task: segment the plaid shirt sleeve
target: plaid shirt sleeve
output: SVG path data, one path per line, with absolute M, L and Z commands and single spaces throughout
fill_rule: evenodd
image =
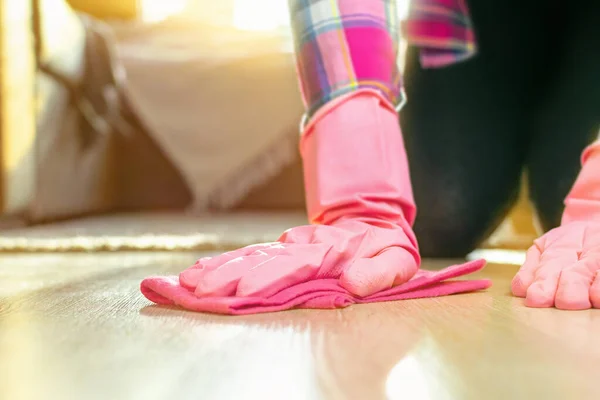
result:
M 476 53 L 475 39 L 471 20 L 465 0 L 411 0 L 410 5 L 408 19 L 402 23 L 402 34 L 409 44 L 420 48 L 420 64 L 426 68 L 436 68 L 446 66 L 472 57 Z
M 399 44 L 399 21 L 396 6 L 396 0 L 288 0 L 295 48 L 297 70 L 302 94 L 307 110 L 307 116 L 311 115 L 324 104 L 333 99 L 351 92 L 366 88 L 378 91 L 393 104 L 400 106 L 404 101 L 401 76 L 397 63 Z

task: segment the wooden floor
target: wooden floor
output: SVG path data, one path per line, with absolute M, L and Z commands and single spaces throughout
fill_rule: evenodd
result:
M 12 400 L 29 399 L 285 399 L 594 399 L 600 398 L 600 311 L 568 312 L 528 309 L 509 295 L 508 286 L 517 266 L 492 264 L 479 275 L 492 278 L 496 285 L 487 292 L 442 298 L 359 306 L 337 311 L 297 311 L 245 317 L 212 316 L 153 306 L 138 293 L 139 280 L 150 274 L 176 273 L 196 259 L 200 253 L 132 253 L 17 254 L 0 256 L 0 399 Z M 425 262 L 426 267 L 441 267 L 440 263 Z

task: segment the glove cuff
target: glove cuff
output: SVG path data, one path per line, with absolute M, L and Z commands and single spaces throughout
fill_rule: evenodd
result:
M 361 90 L 332 101 L 317 112 L 301 137 L 300 148 L 303 160 L 308 215 L 312 223 L 330 224 L 341 218 L 366 218 L 397 223 L 403 220 L 411 225 L 415 218 L 416 210 L 413 198 L 407 159 L 397 113 L 392 104 L 375 91 Z
M 588 220 L 592 219 L 600 222 L 600 140 L 585 149 L 582 155 L 582 168 L 570 192 L 565 200 L 565 209 L 562 218 L 562 225 L 574 221 Z

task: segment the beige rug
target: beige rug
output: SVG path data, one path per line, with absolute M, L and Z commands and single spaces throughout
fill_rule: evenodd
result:
M 80 252 L 103 251 L 175 251 L 179 250 L 220 251 L 230 250 L 255 243 L 274 241 L 288 228 L 307 223 L 305 213 L 257 213 L 210 215 L 203 216 L 168 213 L 138 214 L 119 214 L 84 218 L 45 225 L 7 230 L 3 232 L 0 238 L 0 252 Z
M 211 251 L 219 252 L 231 250 L 251 244 L 274 241 L 288 228 L 306 223 L 305 213 L 271 213 L 245 213 L 197 216 L 171 213 L 149 214 L 122 214 L 92 217 L 34 227 L 5 230 L 0 238 L 0 253 L 25 253 L 14 257 L 25 257 L 29 254 L 38 254 L 35 259 L 27 261 L 33 265 L 40 262 L 39 256 L 45 253 L 43 262 L 60 262 L 60 259 L 51 258 L 63 253 L 122 252 L 118 256 L 120 261 L 129 257 L 127 251 L 144 252 Z M 468 256 L 469 259 L 484 258 L 491 262 L 519 265 L 525 260 L 525 253 L 517 247 L 512 249 L 505 246 L 493 246 L 488 242 Z M 0 264 L 23 264 L 23 259 L 10 258 L 0 260 Z M 149 257 L 157 257 L 156 253 L 147 253 Z

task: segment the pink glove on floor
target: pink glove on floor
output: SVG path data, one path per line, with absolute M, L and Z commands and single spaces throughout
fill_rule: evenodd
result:
M 587 148 L 583 155 L 583 167 L 571 191 L 565 201 L 565 210 L 563 214 L 561 226 L 550 231 L 535 241 L 527 253 L 526 261 L 512 282 L 512 291 L 515 296 L 525 297 L 527 307 L 555 307 L 567 310 L 576 310 L 600 307 L 600 142 Z
M 161 300 L 197 309 L 224 309 L 217 304 L 240 304 L 241 308 L 256 309 L 258 300 L 266 302 L 276 301 L 280 309 L 320 303 L 304 300 L 307 293 L 327 293 L 317 298 L 330 299 L 333 292 L 337 298 L 342 293 L 347 302 L 356 302 L 358 298 L 364 298 L 405 283 L 415 275 L 421 263 L 417 243 L 411 228 L 415 213 L 407 161 L 396 110 L 377 92 L 366 89 L 336 99 L 319 109 L 302 135 L 300 147 L 303 160 L 308 214 L 312 225 L 293 228 L 284 233 L 277 242 L 250 246 L 209 259 L 203 259 L 179 275 L 179 283 L 151 277 L 142 284 L 143 292 L 153 301 Z M 287 300 L 271 300 L 278 294 Z M 451 292 L 466 290 L 452 286 Z M 479 282 L 475 288 L 486 286 Z M 205 298 L 199 304 L 196 298 Z M 298 298 L 291 302 L 290 296 Z
M 200 263 L 180 274 L 185 287 L 195 287 L 196 296 L 238 296 L 269 297 L 288 287 L 314 279 L 338 279 L 341 287 L 358 296 L 366 296 L 406 282 L 416 273 L 420 263 L 417 242 L 410 226 L 415 214 L 406 156 L 396 110 L 376 92 L 364 90 L 329 102 L 317 112 L 301 137 L 300 148 L 303 160 L 308 216 L 313 225 L 295 227 L 284 233 L 277 242 L 246 247 Z
M 141 286 L 142 293 L 150 300 L 160 305 L 176 305 L 191 311 L 237 315 L 272 312 L 300 308 L 325 309 L 342 308 L 357 303 L 368 303 L 442 296 L 487 289 L 492 283 L 488 280 L 453 281 L 449 279 L 476 272 L 484 267 L 486 261 L 478 260 L 468 263 L 449 267 L 441 271 L 433 272 L 421 270 L 408 282 L 364 298 L 356 297 L 340 286 L 337 279 L 317 279 L 289 287 L 270 297 L 197 297 L 194 293 L 194 287 L 183 287 L 177 277 L 153 277 L 145 279 Z

